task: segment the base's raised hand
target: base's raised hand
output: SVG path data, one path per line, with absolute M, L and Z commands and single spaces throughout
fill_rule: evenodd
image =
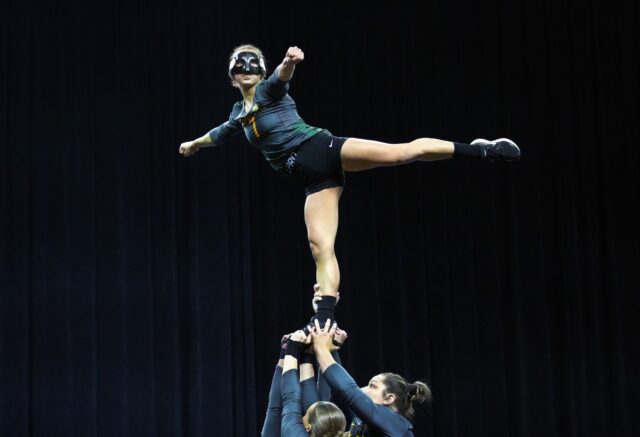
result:
M 337 324 L 332 322 L 330 319 L 327 319 L 325 325 L 321 328 L 317 318 L 314 322 L 314 327 L 310 333 L 313 343 L 314 351 L 331 351 L 339 349 L 333 342 L 333 338 L 337 328 Z

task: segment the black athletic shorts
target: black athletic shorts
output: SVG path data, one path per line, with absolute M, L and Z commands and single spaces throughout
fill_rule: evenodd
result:
M 306 196 L 327 188 L 339 186 L 343 187 L 345 183 L 345 176 L 341 164 L 340 154 L 342 146 L 347 138 L 333 136 L 328 130 L 324 130 L 304 141 L 288 158 L 284 169 L 284 173 L 302 182 L 305 186 Z

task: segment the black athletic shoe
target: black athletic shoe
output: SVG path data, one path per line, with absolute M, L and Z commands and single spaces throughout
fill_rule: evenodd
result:
M 485 139 L 477 139 L 470 143 L 482 147 L 482 158 L 487 159 L 492 162 L 499 161 L 514 161 L 519 159 L 521 153 L 519 148 L 512 140 L 505 138 L 500 138 L 500 139 L 489 141 Z

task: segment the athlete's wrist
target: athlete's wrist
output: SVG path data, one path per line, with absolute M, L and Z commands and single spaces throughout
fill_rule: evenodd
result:
M 209 134 L 207 134 L 203 136 L 195 139 L 195 140 L 192 141 L 193 144 L 199 147 L 204 145 L 211 144 L 211 142 L 212 142 L 210 137 Z

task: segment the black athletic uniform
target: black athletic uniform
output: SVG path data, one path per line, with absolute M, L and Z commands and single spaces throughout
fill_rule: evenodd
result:
M 236 103 L 233 107 L 228 121 L 210 131 L 209 135 L 214 145 L 222 145 L 233 135 L 242 130 L 250 144 L 260 150 L 268 162 L 276 171 L 281 172 L 301 181 L 305 184 L 307 195 L 332 186 L 344 186 L 344 176 L 340 160 L 340 150 L 346 138 L 333 136 L 328 130 L 310 126 L 298 115 L 294 100 L 288 94 L 289 83 L 280 80 L 276 70 L 269 78 L 257 85 L 252 108 L 247 112 L 242 101 Z

